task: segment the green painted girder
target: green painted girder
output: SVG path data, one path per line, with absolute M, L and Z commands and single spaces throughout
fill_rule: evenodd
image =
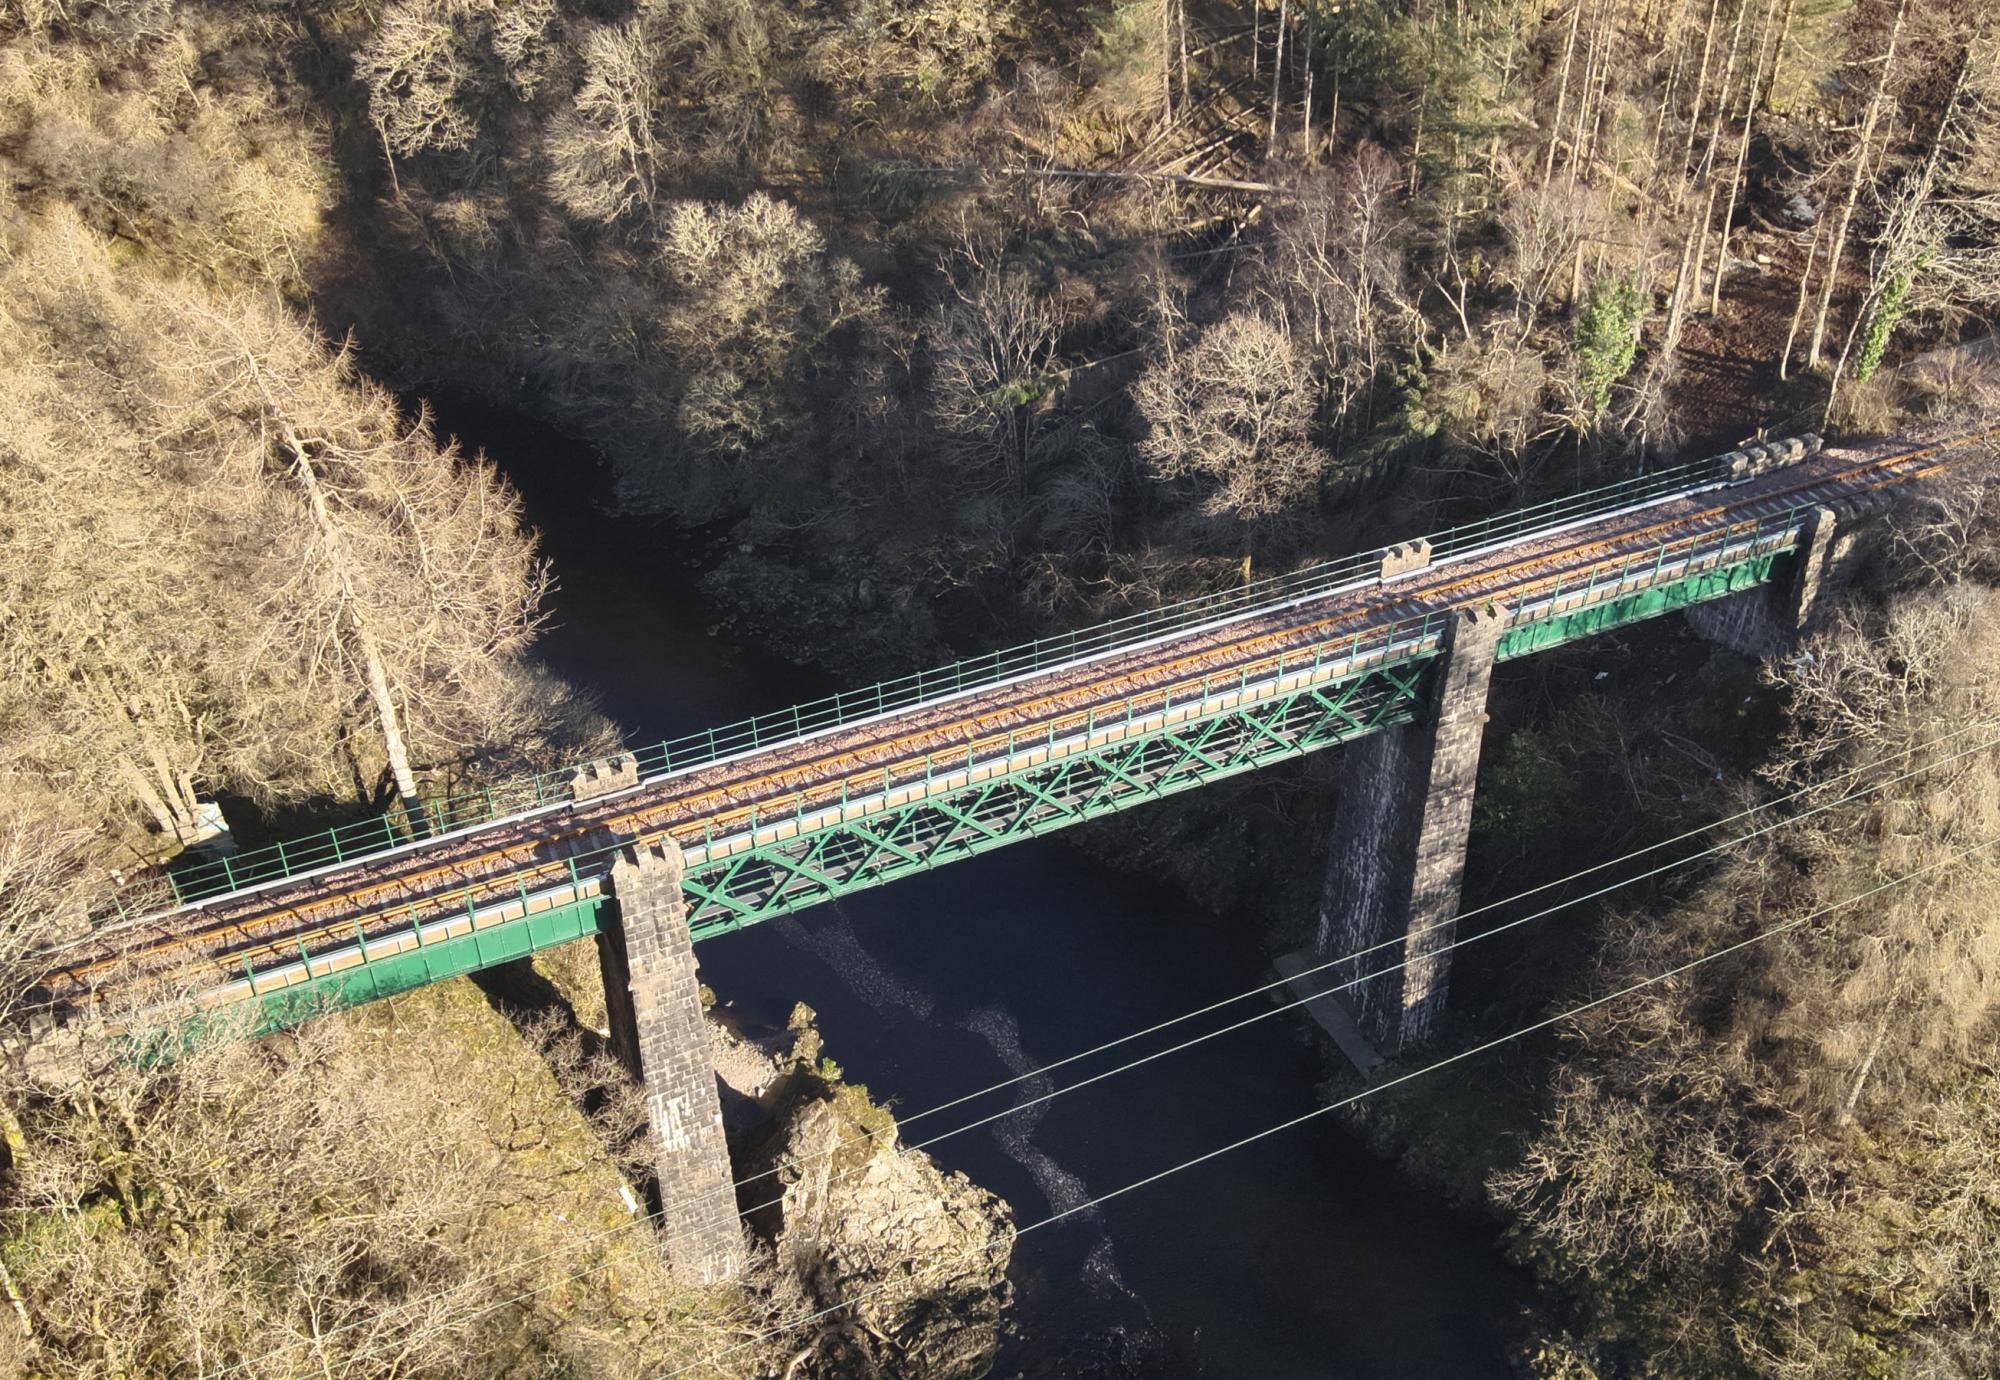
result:
M 691 854 L 683 882 L 694 937 L 704 939 L 1081 822 L 1329 746 L 1418 717 L 1427 698 L 1426 673 L 1436 657 L 1433 653 L 1371 668 L 1345 680 L 1292 690 L 1200 718 L 1113 738 L 1076 753 L 799 833 L 761 842 L 710 863 Z
M 1218 712 L 1123 734 L 1112 731 L 1090 748 L 856 815 L 843 807 L 830 822 L 728 851 L 725 839 L 690 847 L 684 885 L 693 937 L 701 940 L 1143 803 L 1415 720 L 1425 710 L 1436 650 L 1426 646 L 1395 660 L 1258 698 L 1220 695 Z M 354 1005 L 505 962 L 596 932 L 604 896 L 590 895 L 513 919 L 474 914 L 465 932 L 336 967 L 353 949 L 324 953 L 232 985 L 258 1004 L 257 1029 L 278 1029 L 328 1007 Z M 1779 580 L 1790 570 L 1791 545 L 1783 538 L 1717 552 L 1709 567 L 1676 576 L 1639 568 L 1615 578 L 1621 589 L 1634 574 L 1644 587 L 1607 598 L 1595 587 L 1569 590 L 1518 610 L 1496 649 L 1496 660 L 1513 659 Z
M 254 1033 L 263 1034 L 289 1027 L 331 1008 L 359 1005 L 437 982 L 489 968 L 598 932 L 600 910 L 610 901 L 606 896 L 592 895 L 512 920 L 415 945 L 400 952 L 361 960 L 337 969 L 339 958 L 366 951 L 377 944 L 309 957 L 282 969 L 260 973 L 251 986 L 264 989 L 276 980 L 285 984 L 245 998 L 257 1004 L 251 1023 Z
M 1495 660 L 1510 660 L 1717 599 L 1781 579 L 1790 572 L 1793 552 L 1788 548 L 1763 550 L 1725 565 L 1698 572 L 1619 596 L 1522 622 L 1502 633 Z

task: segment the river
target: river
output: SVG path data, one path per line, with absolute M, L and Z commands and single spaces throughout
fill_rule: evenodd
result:
M 1439 1206 L 1322 1117 L 1028 1234 L 1015 1247 L 1016 1307 L 995 1377 L 1215 1377 L 1485 1380 L 1507 1376 L 1505 1341 L 1526 1291 L 1500 1256 L 1491 1224 Z M 1270 980 L 1256 943 L 1162 889 L 1109 871 L 1056 838 L 1029 842 L 702 944 L 703 979 L 744 1018 L 780 1026 L 797 1000 L 815 1008 L 830 1057 L 905 1116 Z M 541 654 L 562 674 L 593 690 L 633 742 L 654 741 L 826 692 L 818 677 L 714 640 L 685 541 L 660 524 L 605 517 L 591 506 L 600 484 L 588 449 L 528 419 L 447 396 L 438 408 L 440 429 L 487 453 L 519 486 L 559 581 Z M 935 1159 L 1004 1197 L 1023 1226 L 1320 1106 L 1325 1056 L 1300 1019 L 1285 1013 L 931 1147 Z M 915 1142 L 1048 1090 L 1039 1078 L 908 1127 Z M 1058 1084 L 1107 1068 L 1156 1041 L 1056 1073 Z

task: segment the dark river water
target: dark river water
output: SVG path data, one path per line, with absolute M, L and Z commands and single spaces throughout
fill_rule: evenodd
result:
M 1501 1260 L 1490 1224 L 1443 1208 L 1365 1152 L 1327 1117 L 1284 1132 L 1027 1235 L 1015 1247 L 1013 1329 L 994 1376 L 1429 1377 L 1456 1380 L 1507 1376 L 1503 1341 L 1526 1291 Z M 780 1025 L 798 1000 L 817 1010 L 829 1055 L 904 1117 L 1270 979 L 1248 923 L 1237 933 L 1162 889 L 1114 874 L 1057 839 L 1030 842 L 702 944 L 703 979 L 748 1019 Z M 825 693 L 823 680 L 713 640 L 684 541 L 665 527 L 595 513 L 593 465 L 585 448 L 523 418 L 446 399 L 440 427 L 493 457 L 521 488 L 559 580 L 543 654 L 561 673 L 594 690 L 634 743 L 656 740 Z M 1325 1057 L 1297 1016 L 1285 1013 L 931 1147 L 935 1159 L 1004 1197 L 1022 1226 L 1319 1107 Z M 1050 1088 L 1034 1079 L 907 1127 L 917 1142 Z M 1062 1085 L 1160 1045 L 1155 1040 L 1056 1073 Z M 1257 998 L 1226 1018 L 1269 1009 Z

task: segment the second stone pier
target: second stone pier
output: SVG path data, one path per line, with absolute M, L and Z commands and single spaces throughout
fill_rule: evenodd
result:
M 745 1266 L 746 1256 L 709 1037 L 682 891 L 683 861 L 679 848 L 667 843 L 625 849 L 610 871 L 615 913 L 604 918 L 598 935 L 613 1052 L 641 1079 L 655 1146 L 662 1241 L 668 1262 L 698 1283 L 714 1284 L 737 1276 Z
M 1378 733 L 1343 748 L 1339 796 L 1316 937 L 1310 950 L 1289 960 L 1295 968 L 1315 967 L 1363 950 L 1373 951 L 1324 971 L 1319 981 L 1339 984 L 1360 980 L 1337 997 L 1375 1053 L 1394 1055 L 1424 1044 L 1437 1033 L 1443 1012 L 1490 681 L 1506 613 L 1496 604 L 1456 612 L 1432 677 L 1430 720 Z

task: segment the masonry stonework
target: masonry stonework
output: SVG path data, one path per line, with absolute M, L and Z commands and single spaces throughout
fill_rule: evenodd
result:
M 671 1265 L 702 1284 L 714 1284 L 737 1276 L 747 1263 L 707 1026 L 700 999 L 697 969 L 681 886 L 684 865 L 679 848 L 670 842 L 623 850 L 610 871 L 615 913 L 600 924 L 599 941 L 613 1052 L 641 1079 L 655 1145 L 664 1253 Z
M 1789 580 L 1760 586 L 1708 603 L 1694 605 L 1685 612 L 1690 624 L 1703 638 L 1745 656 L 1760 659 L 1781 654 L 1792 646 L 1814 616 L 1822 589 L 1830 583 L 1827 575 L 1837 555 L 1855 547 L 1854 536 L 1831 508 L 1819 506 L 1808 516 Z
M 1321 964 L 1355 951 L 1385 946 L 1335 970 L 1340 983 L 1382 973 L 1343 993 L 1362 1033 L 1379 1050 L 1391 1053 L 1411 1050 L 1436 1036 L 1444 1007 L 1452 942 L 1494 657 L 1505 622 L 1503 609 L 1488 606 L 1455 614 L 1433 677 L 1433 721 L 1381 732 L 1344 747 L 1335 825 L 1314 948 L 1314 961 Z
M 603 761 L 591 761 L 578 767 L 571 773 L 570 786 L 573 800 L 582 802 L 636 786 L 639 781 L 637 762 L 631 754 L 620 754 Z

